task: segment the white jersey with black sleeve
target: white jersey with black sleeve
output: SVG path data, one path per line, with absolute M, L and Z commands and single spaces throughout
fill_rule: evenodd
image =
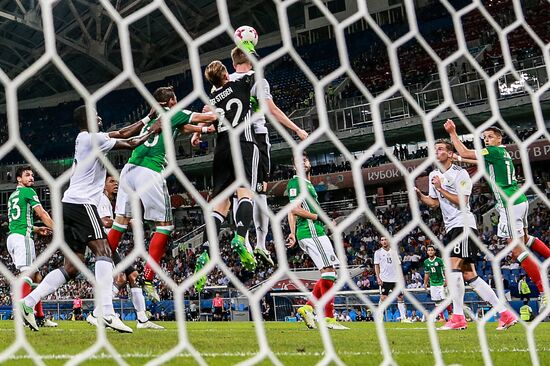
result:
M 253 114 L 251 121 L 255 134 L 267 134 L 268 132 L 265 115 L 260 109 L 259 98 L 268 99 L 273 99 L 270 88 L 269 82 L 265 78 L 261 80 L 256 80 L 251 89 L 251 106 Z M 254 70 L 249 71 L 244 73 L 235 72 L 229 75 L 230 81 L 234 81 L 239 80 L 243 77 L 247 75 L 254 75 Z M 261 96 L 259 89 L 263 90 L 263 94 Z
M 446 232 L 458 227 L 468 227 L 476 229 L 476 221 L 474 215 L 470 212 L 469 199 L 466 203 L 464 213 L 457 204 L 456 206 L 435 189 L 432 181 L 435 176 L 439 176 L 443 189 L 448 192 L 454 195 L 459 195 L 460 193 L 464 196 L 470 196 L 472 191 L 472 181 L 467 171 L 459 166 L 452 164 L 448 170 L 442 173 L 439 169 L 433 170 L 429 176 L 429 196 L 434 199 L 438 199 L 442 214 Z
M 394 283 L 398 282 L 398 268 L 401 262 L 399 255 L 392 249 L 386 250 L 383 248 L 379 248 L 374 254 L 374 265 L 378 264 L 380 268 L 380 279 L 384 282 L 389 282 Z M 394 261 L 397 260 L 397 263 Z
M 75 152 L 73 166 L 73 173 L 70 179 L 69 188 L 65 191 L 62 202 L 76 204 L 89 204 L 97 206 L 104 189 L 106 174 L 106 169 L 97 157 L 93 157 L 94 151 L 94 144 L 98 147 L 101 153 L 105 154 L 114 147 L 116 140 L 109 137 L 107 133 L 90 133 L 87 131 L 83 131 L 78 134 L 75 143 Z

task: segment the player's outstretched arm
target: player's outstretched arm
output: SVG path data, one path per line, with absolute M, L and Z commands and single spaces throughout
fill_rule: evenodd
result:
M 146 126 L 152 119 L 156 118 L 157 114 L 156 109 L 152 108 L 148 115 L 142 119 L 134 123 L 117 131 L 112 131 L 108 133 L 109 137 L 119 139 L 127 139 L 132 137 L 138 135 L 145 125 Z
M 455 148 L 460 156 L 465 159 L 476 159 L 476 154 L 475 150 L 468 149 L 461 140 L 460 140 L 456 131 L 456 127 L 454 123 L 451 119 L 446 119 L 448 120 L 444 123 L 444 127 L 447 133 L 449 133 L 452 143 Z
M 287 239 L 287 247 L 290 248 L 294 247 L 296 243 L 296 232 L 295 234 L 296 226 L 296 219 L 295 215 L 291 212 L 289 212 L 288 215 L 287 214 L 290 229 L 290 233 Z
M 433 198 L 423 194 L 419 189 L 415 187 L 415 191 L 420 201 L 425 204 L 429 207 L 431 208 L 435 208 L 439 207 L 439 200 Z
M 272 99 L 264 99 L 269 109 L 269 111 L 277 121 L 285 127 L 295 132 L 300 139 L 304 140 L 308 137 L 308 133 L 302 129 L 289 119 L 283 111 L 276 105 Z
M 39 205 L 34 208 L 34 211 L 36 214 L 41 220 L 49 229 L 53 229 L 54 227 L 54 223 L 51 217 L 47 211 L 41 206 L 43 205 Z
M 117 139 L 115 144 L 112 150 L 133 150 L 138 146 L 144 143 L 148 140 L 151 135 L 156 134 L 160 132 L 160 121 L 159 119 L 145 134 L 127 139 Z
M 426 271 L 424 277 L 424 282 L 423 286 L 426 290 L 428 288 L 429 280 L 429 275 Z

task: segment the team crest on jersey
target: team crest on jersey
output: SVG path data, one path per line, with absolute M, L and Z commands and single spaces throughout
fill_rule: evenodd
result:
M 336 261 L 336 257 L 333 255 L 331 255 L 330 259 L 333 263 L 334 262 Z
M 434 266 L 438 266 L 439 265 L 438 262 L 435 262 Z
M 297 191 L 296 188 L 291 188 L 289 191 L 289 196 L 291 197 L 295 197 L 297 195 Z

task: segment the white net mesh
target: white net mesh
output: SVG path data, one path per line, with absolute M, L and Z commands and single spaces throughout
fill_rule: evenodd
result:
M 428 147 L 435 144 L 435 131 L 442 131 L 442 120 L 455 115 L 473 136 L 475 149 L 482 150 L 479 138 L 486 127 L 499 123 L 518 147 L 525 179 L 521 192 L 512 197 L 512 201 L 528 189 L 532 190 L 546 207 L 550 207 L 549 199 L 534 182 L 527 148 L 542 137 L 550 141 L 541 105 L 547 98 L 550 45 L 535 32 L 525 19 L 525 4 L 519 0 L 511 1 L 510 23 L 503 26 L 487 8 L 500 2 L 477 0 L 457 9 L 449 1 L 440 1 L 452 16 L 457 45 L 456 51 L 442 57 L 423 36 L 417 20 L 414 2 L 405 0 L 403 10 L 409 31 L 393 40 L 372 16 L 367 2 L 359 1 L 355 14 L 339 21 L 322 0 L 311 1 L 331 25 L 341 65 L 320 79 L 300 56 L 293 45 L 291 28 L 287 15 L 289 7 L 296 5 L 297 1 L 275 1 L 283 46 L 260 60 L 252 60 L 258 78 L 263 78 L 266 67 L 286 55 L 294 62 L 312 85 L 319 126 L 300 144 L 278 123 L 271 124 L 292 150 L 294 158 L 299 159 L 307 148 L 320 141 L 329 142 L 350 163 L 357 207 L 336 225 L 322 207 L 315 205 L 315 209 L 332 233 L 332 240 L 341 265 L 335 287 L 315 306 L 319 314 L 332 295 L 339 293 L 345 286 L 352 291 L 358 304 L 368 307 L 374 317 L 383 364 L 396 364 L 392 343 L 387 334 L 384 316 L 401 291 L 411 306 L 433 318 L 450 303 L 450 298 L 435 308 L 426 308 L 411 292 L 405 291 L 404 275 L 399 268 L 400 281 L 385 302 L 374 303 L 369 293 L 362 292 L 350 274 L 343 238 L 347 230 L 364 216 L 378 234 L 390 238 L 391 247 L 399 253 L 399 245 L 413 230 L 420 230 L 440 249 L 447 264 L 454 245 L 445 246 L 424 222 L 414 189 L 417 178 L 436 161 L 435 153 L 429 147 L 428 157 L 411 171 L 393 154 L 387 141 L 384 105 L 398 93 L 416 124 L 421 125 Z M 263 360 L 282 365 L 281 355 L 272 349 L 262 317 L 261 301 L 278 281 L 287 277 L 304 295 L 310 292 L 288 264 L 282 225 L 288 214 L 298 203 L 287 205 L 277 212 L 268 210 L 276 251 L 278 267 L 268 280 L 252 291 L 245 286 L 222 258 L 212 215 L 214 206 L 232 195 L 235 189 L 245 181 L 241 159 L 235 158 L 237 179 L 233 185 L 208 203 L 178 165 L 168 119 L 198 98 L 208 105 L 202 73 L 200 47 L 224 33 L 231 36 L 236 26 L 231 23 L 227 3 L 222 0 L 216 1 L 220 24 L 195 39 L 188 33 L 164 1 L 155 0 L 122 17 L 114 5 L 106 0 L 99 2 L 117 26 L 123 67 L 119 75 L 91 94 L 59 55 L 53 16 L 56 1 L 40 0 L 40 9 L 45 45 L 45 53 L 12 80 L 0 70 L 0 79 L 5 89 L 9 139 L 0 147 L 0 158 L 16 148 L 50 187 L 53 218 L 56 224 L 53 242 L 38 257 L 35 265 L 40 268 L 59 248 L 95 287 L 99 286 L 90 270 L 80 262 L 64 241 L 61 205 L 62 189 L 70 177 L 70 171 L 54 179 L 23 141 L 20 134 L 18 115 L 18 88 L 51 62 L 86 102 L 90 129 L 95 132 L 93 117 L 98 101 L 128 80 L 150 105 L 160 108 L 134 70 L 129 26 L 156 10 L 160 12 L 186 44 L 194 90 L 180 100 L 177 106 L 162 117 L 168 165 L 163 173 L 165 177 L 173 174 L 202 209 L 210 244 L 211 260 L 200 273 L 177 284 L 159 265 L 152 265 L 158 276 L 173 293 L 177 321 L 176 346 L 148 362 L 152 365 L 161 364 L 185 354 L 199 364 L 206 364 L 205 355 L 198 352 L 187 330 L 183 297 L 200 275 L 209 273 L 217 268 L 249 302 L 258 348 L 255 354 L 240 353 L 247 358 L 242 364 L 257 364 Z M 523 90 L 533 112 L 537 132 L 522 142 L 501 114 L 502 78 L 523 79 L 512 57 L 509 35 L 521 28 L 541 50 L 543 68 L 538 70 L 540 83 L 534 86 L 526 82 Z M 391 231 L 381 222 L 367 200 L 362 169 L 365 163 L 381 151 L 394 164 L 406 185 L 411 214 L 411 220 L 397 231 Z M 332 127 L 324 93 L 331 83 L 344 76 L 358 89 L 364 100 L 375 141 L 358 158 L 348 150 Z M 376 96 L 354 71 L 346 44 L 346 29 L 358 21 L 365 22 L 381 42 L 379 46 L 387 50 L 392 85 Z M 398 50 L 410 41 L 415 41 L 437 66 L 437 80 L 440 84 L 438 103 L 431 109 L 405 86 L 402 60 Z M 470 123 L 470 112 L 457 102 L 457 96 L 448 71 L 458 61 L 468 63 L 485 85 L 488 117 L 484 123 Z M 503 63 L 495 73 L 487 73 L 469 49 L 464 24 L 465 15 L 478 11 L 498 37 Z M 98 327 L 96 342 L 89 348 L 68 360 L 67 364 L 79 364 L 94 356 L 112 358 L 117 364 L 127 364 L 122 350 L 116 349 L 109 340 L 103 327 Z M 18 351 L 24 350 L 34 363 L 42 365 L 44 361 L 30 343 L 21 318 L 16 311 L 14 342 L 0 353 L 0 362 L 17 359 Z M 497 295 L 506 303 L 500 263 L 513 250 L 510 244 L 494 256 L 478 238 L 473 238 L 489 259 L 495 276 Z M 535 341 L 535 330 L 550 312 L 546 307 L 532 323 L 520 322 L 525 330 L 531 364 L 539 365 L 539 346 Z M 319 321 L 323 352 L 319 364 L 344 364 L 327 327 Z M 149 259 L 145 244 L 143 227 L 134 225 L 134 250 L 117 267 L 118 272 L 139 257 Z M 493 364 L 492 354 L 487 335 L 487 321 L 497 313 L 493 308 L 476 325 L 484 364 Z M 434 322 L 428 320 L 429 347 L 436 364 L 444 364 L 443 352 Z M 16 277 L 0 262 L 0 272 L 15 289 L 22 285 L 21 277 Z M 100 159 L 110 172 L 118 176 L 118 172 L 96 147 L 90 159 Z M 484 165 L 480 163 L 473 180 L 492 179 Z M 240 156 L 237 132 L 232 133 L 232 156 Z M 141 212 L 138 195 L 131 194 L 133 212 Z M 545 275 L 550 261 L 542 263 L 535 259 Z M 302 180 L 300 199 L 305 199 L 307 190 Z M 297 175 L 304 176 L 304 167 L 298 164 Z M 548 293 L 548 277 L 543 275 L 544 288 Z M 262 109 L 267 112 L 266 103 L 260 102 Z M 107 354 L 97 355 L 103 349 Z

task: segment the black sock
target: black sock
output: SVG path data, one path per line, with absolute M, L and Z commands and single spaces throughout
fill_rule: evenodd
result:
M 212 212 L 212 216 L 214 219 L 216 227 L 216 235 L 219 235 L 220 230 L 222 225 L 225 220 L 225 218 L 223 215 L 216 211 Z M 205 227 L 203 233 L 203 243 L 201 247 L 201 252 L 206 251 L 208 251 L 209 244 L 206 226 Z
M 235 217 L 236 225 L 236 233 L 242 237 L 245 237 L 248 230 L 253 219 L 253 205 L 249 198 L 243 198 L 239 200 L 239 201 L 236 213 L 236 219 Z

